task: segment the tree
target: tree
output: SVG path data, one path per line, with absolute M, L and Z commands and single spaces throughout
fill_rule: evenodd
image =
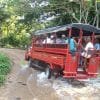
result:
M 29 41 L 29 36 L 32 34 L 29 34 L 37 30 L 52 26 L 67 24 L 72 23 L 88 23 L 97 26 L 97 22 L 98 23 L 100 23 L 100 20 L 98 20 L 99 16 L 98 18 L 97 15 L 99 11 L 97 13 L 96 5 L 94 1 L 95 0 L 90 1 L 84 0 L 0 0 L 0 33 L 2 33 L 0 39 L 1 37 L 2 42 L 4 38 L 4 41 L 5 45 L 10 44 L 8 45 L 15 46 L 24 47 Z M 50 19 L 50 20 L 47 19 L 51 18 Z M 11 41 L 12 39 L 12 43 Z M 99 15 L 100 17 L 100 14 Z
M 1 15 L 0 14 L 0 19 L 2 19 L 1 26 L 1 31 L 2 35 L 1 36 L 1 40 L 0 42 L 3 43 L 4 46 L 9 44 L 10 45 L 12 46 L 25 47 L 25 45 L 27 45 L 29 41 L 30 32 L 33 31 L 37 31 L 35 30 L 41 29 L 42 25 L 37 22 L 36 20 L 40 13 L 38 12 L 37 12 L 38 9 L 37 8 L 33 9 L 30 4 L 32 2 L 29 0 L 2 0 L 0 3 L 2 5 L 2 9 L 0 9 Z M 36 14 L 35 14 L 36 12 L 38 13 Z
M 54 16 L 55 16 L 57 17 L 53 20 L 56 24 L 57 25 L 66 24 L 74 22 L 79 23 L 85 23 L 92 24 L 96 26 L 96 20 L 97 22 L 96 14 L 96 10 L 94 4 L 95 4 L 94 0 L 90 1 L 92 0 L 89 1 L 85 0 L 49 0 L 49 4 L 47 6 L 43 7 L 45 13 L 48 13 Z

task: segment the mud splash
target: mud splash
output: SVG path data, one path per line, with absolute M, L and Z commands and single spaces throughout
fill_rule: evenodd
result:
M 30 76 L 27 81 L 28 88 L 30 92 L 33 96 L 35 98 L 38 100 L 59 100 L 58 96 L 57 96 L 56 92 L 52 87 L 52 81 L 47 79 L 45 75 L 45 73 L 42 73 L 34 70 L 34 73 L 30 75 Z
M 61 100 L 66 100 L 66 99 L 69 95 L 70 96 L 69 100 L 90 100 L 88 99 L 93 100 L 100 100 L 100 93 L 99 95 L 100 92 L 100 88 L 99 90 L 100 87 L 93 87 L 94 84 L 92 84 L 92 85 L 86 82 L 86 83 L 81 82 L 83 83 L 76 81 L 74 81 L 70 84 L 69 82 L 63 81 L 65 82 L 58 80 L 57 79 L 54 83 L 54 86 L 53 87 L 56 91 L 59 96 L 60 96 Z M 67 94 L 68 96 L 66 97 Z
M 47 90 L 45 91 L 49 90 L 53 90 L 52 92 L 56 93 L 58 98 L 60 99 L 58 100 L 67 100 L 65 99 L 70 100 L 90 100 L 88 99 L 93 100 L 100 100 L 100 78 L 88 80 L 89 81 L 84 81 L 82 82 L 74 80 L 75 81 L 68 82 L 70 81 L 62 78 L 53 79 L 55 78 L 49 79 L 51 80 L 46 79 L 45 73 L 35 72 L 37 74 L 33 75 L 33 73 L 28 80 L 28 81 L 33 80 L 34 76 L 35 78 L 36 83 L 38 87 L 39 89 L 40 87 L 40 91 L 42 89 L 43 91 Z M 38 92 L 37 97 L 39 93 L 40 92 Z M 38 99 L 41 100 L 43 99 Z M 49 97 L 48 95 L 47 97 Z M 48 100 L 50 100 L 49 98 Z

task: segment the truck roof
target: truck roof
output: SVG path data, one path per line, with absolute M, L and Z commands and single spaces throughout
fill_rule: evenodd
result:
M 66 32 L 67 33 L 66 31 L 70 30 L 68 29 L 72 29 L 72 31 L 77 35 L 78 34 L 80 29 L 83 30 L 83 35 L 87 35 L 85 36 L 89 35 L 94 32 L 96 35 L 100 35 L 100 28 L 97 28 L 92 25 L 79 23 L 74 23 L 70 24 L 59 26 L 49 28 L 41 30 L 36 31 L 35 34 L 36 35 L 41 35 L 49 33 L 53 34 L 52 33 L 62 32 Z

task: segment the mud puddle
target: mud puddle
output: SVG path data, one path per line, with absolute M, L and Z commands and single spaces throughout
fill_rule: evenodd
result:
M 19 70 L 18 76 L 14 85 L 14 86 L 18 86 L 16 87 L 18 88 L 13 88 L 11 92 L 13 93 L 15 89 L 17 90 L 17 95 L 16 93 L 14 93 L 16 97 L 24 98 L 23 97 L 23 96 L 27 96 L 27 92 L 29 97 L 30 94 L 31 96 L 31 98 L 26 97 L 26 99 L 20 99 L 23 100 L 90 100 L 88 99 L 93 100 L 100 100 L 100 78 L 98 77 L 97 79 L 93 79 L 84 81 L 79 81 L 73 80 L 75 81 L 70 81 L 66 79 L 60 77 L 55 79 L 54 77 L 48 80 L 47 77 L 46 77 L 44 72 L 41 72 L 28 67 L 27 66 L 26 64 L 20 71 Z M 21 96 L 20 93 L 21 92 L 24 92 L 24 94 L 21 93 Z M 12 100 L 14 99 L 10 99 L 8 100 Z M 21 89 L 23 87 L 24 89 Z M 18 91 L 19 91 L 20 91 L 19 94 Z M 25 91 L 25 87 L 26 89 Z
M 67 100 L 65 99 L 70 100 L 90 100 L 88 99 L 93 100 L 100 100 L 100 79 L 99 77 L 96 79 L 87 80 L 83 81 L 79 82 L 81 81 L 77 81 L 75 80 L 70 82 L 69 80 L 61 78 L 56 78 L 58 79 L 53 78 L 48 80 L 46 77 L 44 72 L 40 73 L 42 72 L 34 71 L 34 73 L 32 73 L 28 79 L 28 85 L 31 92 L 35 96 L 37 95 L 37 98 L 40 94 L 41 96 L 39 97 L 43 97 L 43 93 L 42 95 L 40 92 L 44 93 L 45 96 L 47 96 L 48 100 L 52 100 L 50 98 L 50 93 L 54 92 L 52 93 L 55 94 L 54 96 L 53 94 L 53 100 L 54 100 L 55 96 L 56 95 L 59 100 Z M 39 91 L 33 92 L 35 89 L 36 91 L 38 87 Z M 33 84 L 32 80 L 33 81 L 35 82 L 34 86 Z M 32 90 L 32 87 L 36 87 L 34 88 Z M 43 100 L 42 98 L 38 100 Z M 36 94 L 34 93 L 36 93 L 36 92 L 38 93 Z M 31 82 L 31 87 L 30 85 Z

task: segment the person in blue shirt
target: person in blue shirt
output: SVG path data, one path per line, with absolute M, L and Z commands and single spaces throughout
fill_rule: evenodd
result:
M 96 39 L 96 44 L 95 42 L 94 46 L 96 50 L 100 50 L 100 43 L 99 39 Z
M 72 55 L 76 55 L 75 54 L 77 48 L 77 44 L 75 40 L 73 39 L 75 38 L 70 37 L 68 38 L 67 38 L 66 42 L 69 46 L 70 51 Z

